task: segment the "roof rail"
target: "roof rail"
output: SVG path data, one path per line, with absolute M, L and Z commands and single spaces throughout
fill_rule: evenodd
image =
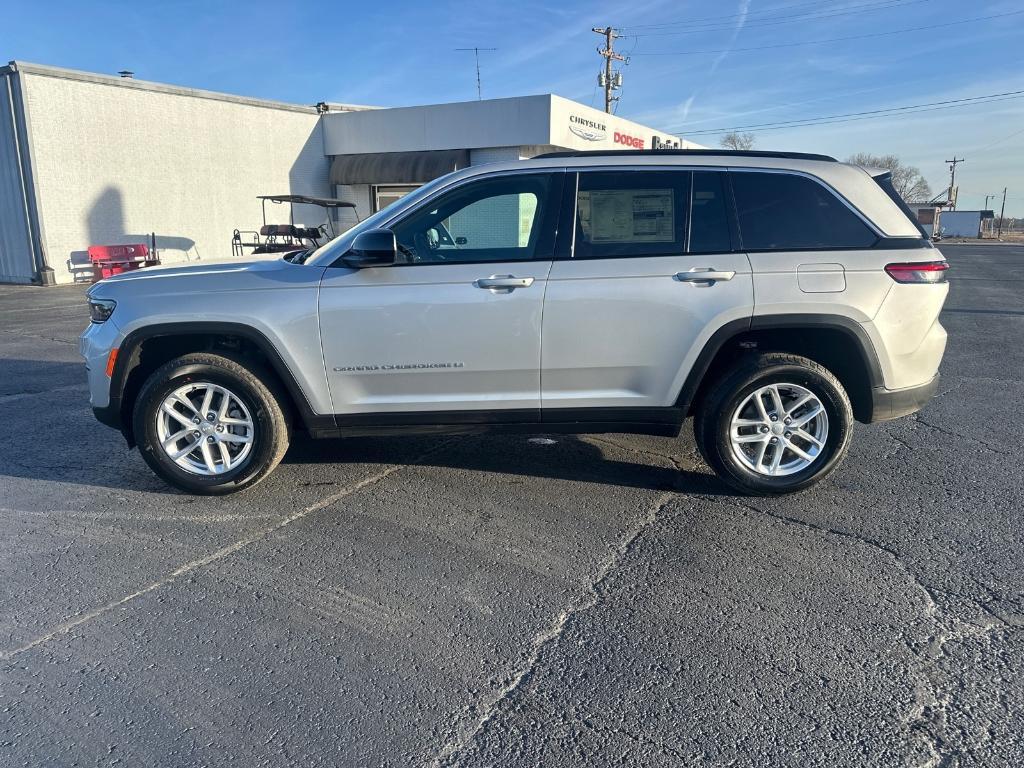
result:
M 835 157 L 819 154 L 795 152 L 746 150 L 680 149 L 651 149 L 627 150 L 581 150 L 552 152 L 538 155 L 534 159 L 616 156 L 697 156 L 752 157 L 824 161 L 829 162 L 838 162 Z

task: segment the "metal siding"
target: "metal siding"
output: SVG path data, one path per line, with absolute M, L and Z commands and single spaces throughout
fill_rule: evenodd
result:
M 57 283 L 88 279 L 88 245 L 146 242 L 153 232 L 164 264 L 230 257 L 232 229 L 256 230 L 263 221 L 258 195 L 291 193 L 330 197 L 329 161 L 324 155 L 319 117 L 314 110 L 285 109 L 231 100 L 205 98 L 150 88 L 122 87 L 108 78 L 92 80 L 35 70 L 23 75 L 26 119 L 31 137 L 33 179 L 36 185 L 43 247 Z M 295 205 L 295 224 L 313 226 L 324 222 L 324 210 L 313 206 Z M 267 203 L 268 224 L 288 222 L 288 206 Z
M 943 237 L 960 237 L 975 238 L 979 237 L 981 228 L 981 211 L 943 211 L 939 218 L 939 226 Z
M 16 85 L 14 72 L 0 73 L 0 282 L 28 283 L 32 281 L 35 272 L 32 246 L 18 151 L 19 146 L 12 93 Z

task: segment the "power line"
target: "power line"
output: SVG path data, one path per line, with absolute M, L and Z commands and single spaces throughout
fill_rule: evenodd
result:
M 895 2 L 891 0 L 886 0 L 866 5 L 853 7 L 846 10 L 830 12 L 817 12 L 809 11 L 804 15 L 797 15 L 773 19 L 756 19 L 745 23 L 742 29 L 760 28 L 807 21 L 823 20 L 855 13 L 862 14 L 876 11 L 889 10 L 926 2 L 931 2 L 935 0 L 908 0 L 904 2 Z M 707 26 L 701 25 L 680 30 L 643 32 L 626 36 L 638 38 L 644 37 L 689 35 L 723 31 L 730 31 L 736 27 L 736 21 L 725 24 L 721 23 Z
M 1023 133 L 1024 133 L 1024 129 L 1021 129 L 988 144 L 987 144 L 980 148 L 980 150 L 984 150 L 997 145 L 1007 140 Z
M 783 121 L 704 129 L 688 132 L 688 135 L 714 134 L 742 130 L 774 130 L 835 122 L 843 122 L 909 113 L 920 111 L 928 111 L 1008 100 L 1024 97 L 1024 89 L 980 96 L 880 109 Z
M 1024 14 L 1024 10 L 967 19 L 939 24 L 915 27 L 851 36 L 750 47 L 712 50 L 680 51 L 637 53 L 636 56 L 687 56 L 705 54 L 715 54 L 747 52 L 821 44 L 835 42 L 865 39 L 902 34 L 909 32 L 951 27 L 973 22 L 995 19 Z
M 692 18 L 686 21 L 674 22 L 663 22 L 652 24 L 643 24 L 631 25 L 628 29 L 635 29 L 657 27 L 662 27 L 670 25 L 683 25 L 702 22 L 721 22 L 727 20 L 774 13 L 812 6 L 819 7 L 823 4 L 818 0 L 812 0 L 804 2 L 758 10 L 751 10 L 741 13 Z

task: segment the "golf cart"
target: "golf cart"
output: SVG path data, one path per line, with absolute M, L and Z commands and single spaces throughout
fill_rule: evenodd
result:
M 232 252 L 234 256 L 243 257 L 247 248 L 254 254 L 287 254 L 314 250 L 327 240 L 336 236 L 333 218 L 330 213 L 331 209 L 348 208 L 355 211 L 356 204 L 331 198 L 320 198 L 303 195 L 263 195 L 258 197 L 262 202 L 263 224 L 258 232 L 235 229 L 232 236 Z M 316 227 L 295 226 L 293 209 L 296 204 L 317 206 L 324 209 L 326 222 Z M 267 224 L 267 204 L 268 200 L 273 204 L 289 204 L 289 224 Z

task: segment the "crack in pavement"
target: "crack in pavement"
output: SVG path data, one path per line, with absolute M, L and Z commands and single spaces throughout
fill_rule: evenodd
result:
M 885 431 L 886 436 L 891 440 L 909 451 L 915 450 L 913 446 L 909 443 L 901 438 L 894 435 L 887 431 Z
M 987 451 L 1000 455 L 1013 458 L 1017 458 L 1016 454 L 1001 450 L 992 446 L 984 441 L 939 426 L 926 421 L 921 418 L 920 412 L 911 415 L 913 420 L 924 427 L 932 429 L 942 434 L 962 440 L 967 440 L 980 446 Z
M 945 656 L 947 643 L 971 637 L 989 638 L 995 632 L 1012 631 L 1024 626 L 1024 616 L 1004 616 L 989 608 L 988 604 L 932 587 L 920 579 L 904 561 L 897 550 L 872 537 L 772 512 L 742 500 L 691 494 L 708 502 L 724 502 L 774 519 L 782 524 L 800 527 L 823 535 L 851 541 L 881 553 L 901 570 L 922 596 L 924 607 L 921 618 L 935 627 L 925 649 L 920 652 L 905 635 L 903 640 L 918 666 L 909 671 L 914 680 L 913 705 L 903 720 L 908 730 L 928 757 L 917 768 L 943 768 L 954 764 L 960 755 L 943 737 L 947 710 L 953 697 L 935 667 Z M 646 518 L 625 537 L 603 564 L 585 591 L 544 630 L 534 637 L 526 664 L 484 708 L 481 716 L 445 745 L 431 764 L 439 768 L 458 764 L 459 757 L 474 744 L 493 722 L 503 704 L 533 678 L 543 649 L 558 642 L 574 616 L 596 607 L 602 595 L 601 588 L 622 563 L 645 530 L 662 519 L 664 510 L 676 493 L 667 490 L 658 499 Z M 610 446 L 623 451 L 666 461 L 681 472 L 687 471 L 679 457 L 647 449 L 633 447 L 603 438 L 588 436 L 589 441 Z M 942 605 L 953 600 L 972 607 L 988 618 L 980 624 L 961 617 L 953 606 Z M 892 435 L 887 436 L 912 451 L 911 445 Z
M 525 664 L 511 677 L 506 685 L 484 705 L 482 713 L 475 721 L 469 723 L 443 746 L 430 764 L 436 768 L 457 765 L 460 755 L 475 743 L 493 721 L 502 705 L 533 678 L 542 652 L 549 646 L 557 643 L 574 617 L 595 607 L 601 599 L 603 587 L 629 554 L 644 531 L 659 521 L 665 508 L 676 494 L 667 490 L 658 496 L 643 519 L 624 536 L 599 566 L 594 576 L 568 607 L 562 610 L 550 625 L 534 636 Z
M 942 736 L 952 695 L 940 679 L 935 667 L 946 655 L 945 646 L 950 642 L 972 637 L 988 639 L 994 632 L 1015 630 L 1024 626 L 1024 619 L 1001 616 L 979 601 L 932 587 L 920 579 L 901 558 L 898 551 L 871 537 L 772 512 L 739 499 L 726 502 L 787 524 L 804 528 L 822 534 L 856 542 L 882 553 L 902 571 L 923 596 L 925 607 L 921 617 L 933 624 L 935 630 L 924 651 L 919 653 L 905 637 L 906 645 L 921 667 L 911 673 L 916 676 L 913 693 L 914 704 L 904 721 L 909 731 L 917 737 L 929 756 L 918 768 L 940 768 L 951 765 L 959 756 Z M 959 617 L 952 607 L 943 607 L 940 595 L 956 599 L 974 607 L 990 619 L 982 625 Z
M 83 383 L 66 385 L 47 390 L 27 390 L 11 393 L 4 395 L 0 395 L 0 404 L 5 404 L 11 402 L 42 395 L 52 394 L 73 391 L 84 391 L 88 389 L 88 385 Z
M 664 510 L 678 492 L 673 490 L 663 492 L 657 497 L 644 518 L 622 538 L 597 569 L 594 577 L 571 603 L 557 615 L 552 623 L 534 636 L 526 662 L 518 672 L 510 677 L 506 685 L 483 706 L 482 714 L 474 721 L 468 723 L 444 744 L 430 763 L 434 768 L 457 765 L 461 755 L 474 744 L 493 722 L 501 707 L 533 678 L 542 652 L 548 647 L 558 642 L 573 618 L 595 607 L 601 599 L 602 589 L 632 550 L 644 531 L 661 520 Z M 660 459 L 669 463 L 681 473 L 689 470 L 679 458 L 647 449 L 624 445 L 605 438 L 588 435 L 586 441 L 610 446 L 622 451 Z
M 696 464 L 692 464 L 688 467 L 684 467 L 681 460 L 675 456 L 647 449 L 624 445 L 609 439 L 592 435 L 587 435 L 584 439 L 589 442 L 602 444 L 611 446 L 627 452 L 662 459 L 672 464 L 674 468 L 681 472 L 691 471 L 696 468 Z
M 71 340 L 39 335 L 30 333 L 20 330 L 0 329 L 0 333 L 17 336 L 58 343 L 77 346 L 78 342 L 77 339 Z
M 398 471 L 409 466 L 417 465 L 454 442 L 449 439 L 406 464 L 390 466 L 341 489 L 335 493 L 241 539 L 196 560 L 183 564 L 163 577 L 125 596 L 106 604 L 81 613 L 41 635 L 19 646 L 0 651 L 0 661 L 7 661 L 16 656 L 44 644 L 129 603 L 134 600 L 171 583 L 183 576 L 229 556 L 242 549 L 356 492 L 381 481 Z

